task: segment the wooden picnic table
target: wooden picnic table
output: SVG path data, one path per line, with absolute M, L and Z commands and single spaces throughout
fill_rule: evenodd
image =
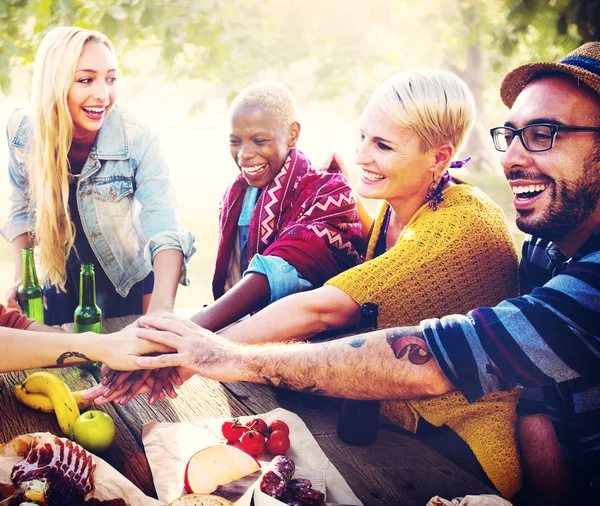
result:
M 336 434 L 337 416 L 334 400 L 325 399 L 318 403 L 318 411 L 309 396 L 274 389 L 267 386 L 244 383 L 231 384 L 217 382 L 197 376 L 187 381 L 178 391 L 178 398 L 162 400 L 153 405 L 148 405 L 146 395 L 135 399 L 125 406 L 111 404 L 98 408 L 107 412 L 115 422 L 117 429 L 115 441 L 103 458 L 149 496 L 156 497 L 151 473 L 144 451 L 141 434 L 144 423 L 154 420 L 160 422 L 187 421 L 200 418 L 214 418 L 253 415 L 266 412 L 279 407 L 295 412 L 301 417 L 329 459 L 336 467 L 365 506 L 393 505 L 422 506 L 434 495 L 449 498 L 471 494 L 495 493 L 491 488 L 406 432 L 385 423 L 380 426 L 377 441 L 369 447 L 350 446 L 340 441 Z M 63 436 L 54 415 L 36 411 L 21 404 L 12 394 L 12 387 L 25 379 L 27 372 L 0 373 L 0 442 L 6 442 L 19 434 L 46 431 Z M 75 366 L 61 369 L 55 368 L 51 371 L 62 377 L 73 390 L 92 387 L 98 380 L 88 371 Z M 104 332 L 113 332 L 132 322 L 133 316 L 104 320 Z M 72 325 L 65 325 L 66 330 L 72 330 Z

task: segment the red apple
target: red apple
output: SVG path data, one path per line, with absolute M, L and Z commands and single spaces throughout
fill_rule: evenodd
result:
M 209 494 L 215 491 L 218 487 L 232 482 L 254 473 L 260 469 L 260 464 L 256 459 L 234 446 L 221 444 L 209 447 L 199 451 L 191 457 L 186 467 L 185 474 L 185 487 L 189 492 Z

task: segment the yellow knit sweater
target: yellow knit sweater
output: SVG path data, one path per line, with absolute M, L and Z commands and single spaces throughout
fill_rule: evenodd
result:
M 491 306 L 518 294 L 518 259 L 515 245 L 501 209 L 480 190 L 465 184 L 450 186 L 443 191 L 444 200 L 435 211 L 424 205 L 418 210 L 404 229 L 393 248 L 377 258 L 373 257 L 388 205 L 383 205 L 375 221 L 367 249 L 366 262 L 331 279 L 328 283 L 343 290 L 359 304 L 373 302 L 379 307 L 378 328 L 417 325 L 424 319 L 464 313 L 476 307 Z M 469 445 L 492 482 L 505 497 L 511 497 L 521 486 L 521 472 L 516 440 L 516 410 L 517 392 L 500 392 L 491 394 L 470 405 L 459 391 L 431 399 L 411 401 L 387 401 L 382 404 L 382 412 L 396 424 L 415 432 L 420 415 L 435 426 L 448 425 Z

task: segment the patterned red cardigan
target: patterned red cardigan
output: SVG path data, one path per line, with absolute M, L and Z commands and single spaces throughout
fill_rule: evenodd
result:
M 278 256 L 287 262 L 316 287 L 321 285 L 335 275 L 358 264 L 361 260 L 357 250 L 361 236 L 361 229 L 354 197 L 345 177 L 341 174 L 317 173 L 312 170 L 308 159 L 298 150 L 292 149 L 278 174 L 261 192 L 251 218 L 247 248 L 249 262 L 255 254 Z M 229 259 L 235 244 L 238 220 L 241 210 L 247 183 L 241 173 L 225 192 L 220 208 L 218 253 L 213 281 L 213 292 L 215 299 L 223 295 Z

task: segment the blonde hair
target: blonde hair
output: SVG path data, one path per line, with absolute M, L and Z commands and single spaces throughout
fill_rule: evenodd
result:
M 68 200 L 69 190 L 68 175 L 69 169 L 68 154 L 73 140 L 73 122 L 69 111 L 67 97 L 74 80 L 78 62 L 85 44 L 91 41 L 104 44 L 114 55 L 114 48 L 108 39 L 101 33 L 76 27 L 60 27 L 49 31 L 40 44 L 35 57 L 30 111 L 32 140 L 28 156 L 28 166 L 30 185 L 30 213 L 35 214 L 35 239 L 40 248 L 40 261 L 46 284 L 55 284 L 57 289 L 64 290 L 66 279 L 66 260 L 75 240 L 75 228 L 70 218 Z
M 295 98 L 291 91 L 281 83 L 268 81 L 263 81 L 251 85 L 245 88 L 235 97 L 230 106 L 230 112 L 232 113 L 247 106 L 254 107 L 259 107 L 275 118 L 279 125 L 284 129 L 288 129 L 293 123 L 297 121 L 297 106 Z
M 437 146 L 447 143 L 451 144 L 457 153 L 474 120 L 475 108 L 473 96 L 464 81 L 454 74 L 440 70 L 417 70 L 415 71 L 398 73 L 384 81 L 374 92 L 369 103 L 376 105 L 398 126 L 412 130 L 421 138 L 421 150 L 426 154 Z

